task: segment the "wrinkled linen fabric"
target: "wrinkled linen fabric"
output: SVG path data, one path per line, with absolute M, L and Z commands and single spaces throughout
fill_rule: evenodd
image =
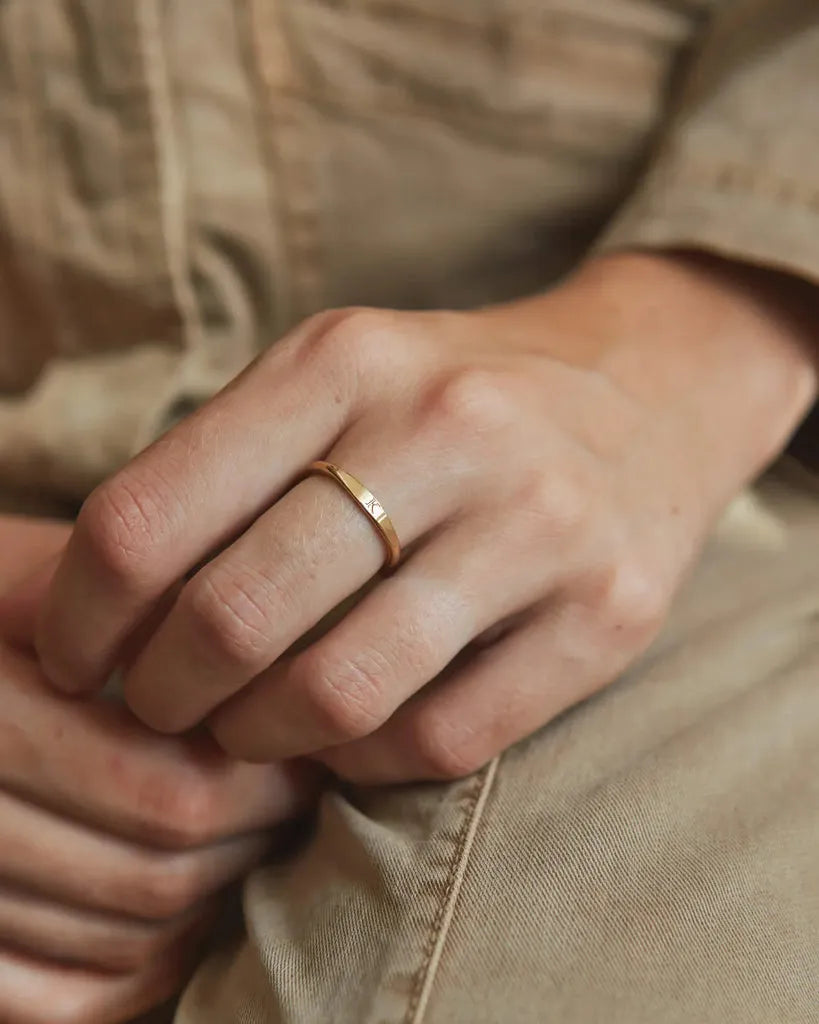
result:
M 72 509 L 98 483 L 303 318 L 329 306 L 468 307 L 531 293 L 553 285 L 591 250 L 686 246 L 819 280 L 819 6 L 799 0 L 157 0 L 6 0 L 0 4 L 0 482 L 9 508 Z M 470 778 L 450 785 L 336 790 L 324 797 L 310 842 L 287 862 L 255 871 L 244 886 L 245 931 L 224 941 L 198 972 L 176 1011 L 177 1024 L 467 1024 L 559 1021 L 563 1024 L 800 1024 L 819 1020 L 819 506 L 812 464 L 819 464 L 819 429 L 813 416 L 793 447 L 803 469 L 749 491 L 720 526 L 658 643 L 622 679 Z

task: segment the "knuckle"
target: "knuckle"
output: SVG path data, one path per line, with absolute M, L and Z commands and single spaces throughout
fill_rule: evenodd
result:
M 346 318 L 355 307 L 336 307 L 318 311 L 309 315 L 301 322 L 300 329 L 305 343 L 309 346 L 315 343 Z M 272 358 L 270 349 L 259 358 L 266 359 Z
M 429 408 L 433 419 L 442 429 L 466 437 L 481 436 L 489 433 L 503 431 L 516 421 L 518 414 L 510 391 L 499 374 L 491 370 L 466 367 L 451 372 L 436 384 L 429 397 Z
M 606 632 L 620 634 L 626 642 L 640 642 L 656 633 L 665 615 L 668 599 L 659 571 L 652 571 L 646 566 L 634 560 L 624 560 L 615 563 L 607 568 L 595 584 L 592 605 L 600 624 Z
M 85 502 L 78 518 L 77 529 L 95 560 L 121 583 L 138 585 L 150 571 L 154 551 L 167 532 L 167 521 L 162 511 L 162 501 L 156 490 L 146 485 L 129 473 L 123 472 L 96 489 Z
M 387 673 L 385 664 L 374 651 L 354 658 L 336 658 L 325 655 L 306 655 L 297 670 L 303 674 L 305 692 L 312 712 L 317 716 L 321 728 L 335 742 L 344 742 L 365 737 L 382 724 L 386 717 L 384 683 Z
M 343 364 L 361 369 L 366 369 L 372 366 L 375 359 L 381 357 L 385 350 L 385 335 L 393 339 L 395 328 L 395 314 L 388 311 L 364 307 L 354 307 L 338 311 L 324 329 L 316 334 L 312 342 L 313 353 L 322 361 L 328 361 L 333 368 Z
M 515 504 L 516 508 L 535 523 L 538 533 L 542 533 L 544 528 L 550 538 L 570 538 L 584 535 L 592 517 L 594 506 L 591 489 L 571 480 L 567 474 L 556 474 L 549 476 L 535 473 L 521 490 Z
M 489 758 L 474 744 L 470 744 L 461 730 L 456 729 L 440 714 L 425 712 L 417 715 L 413 725 L 411 741 L 417 761 L 425 778 L 444 781 L 452 781 L 472 775 L 484 765 Z
M 268 665 L 270 644 L 267 608 L 271 602 L 260 581 L 253 579 L 251 575 L 210 569 L 201 571 L 186 587 L 181 600 L 181 609 L 189 618 L 197 635 L 218 660 L 254 672 Z

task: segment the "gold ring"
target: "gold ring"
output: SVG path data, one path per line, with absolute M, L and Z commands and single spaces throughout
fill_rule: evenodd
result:
M 321 474 L 329 477 L 338 483 L 354 500 L 366 514 L 376 529 L 385 546 L 387 554 L 386 565 L 391 568 L 397 565 L 401 556 L 401 543 L 391 520 L 380 501 L 364 485 L 361 481 L 335 464 L 325 461 L 315 461 L 307 469 L 308 474 Z

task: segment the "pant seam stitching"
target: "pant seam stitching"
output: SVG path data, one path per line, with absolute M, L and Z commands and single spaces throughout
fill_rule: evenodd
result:
M 497 771 L 500 758 L 495 758 L 477 778 L 476 783 L 469 795 L 467 810 L 451 863 L 446 886 L 432 922 L 425 948 L 422 963 L 415 980 L 403 1024 L 422 1024 L 453 917 L 473 848 L 475 839 Z

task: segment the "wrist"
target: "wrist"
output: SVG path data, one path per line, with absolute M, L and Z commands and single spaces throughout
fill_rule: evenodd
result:
M 622 253 L 589 261 L 565 287 L 565 295 L 596 342 L 591 349 L 594 366 L 641 403 L 661 421 L 676 427 L 676 442 L 689 450 L 708 497 L 718 508 L 779 453 L 816 398 L 819 381 L 819 343 L 810 310 L 815 290 L 804 282 L 780 274 L 695 254 Z

